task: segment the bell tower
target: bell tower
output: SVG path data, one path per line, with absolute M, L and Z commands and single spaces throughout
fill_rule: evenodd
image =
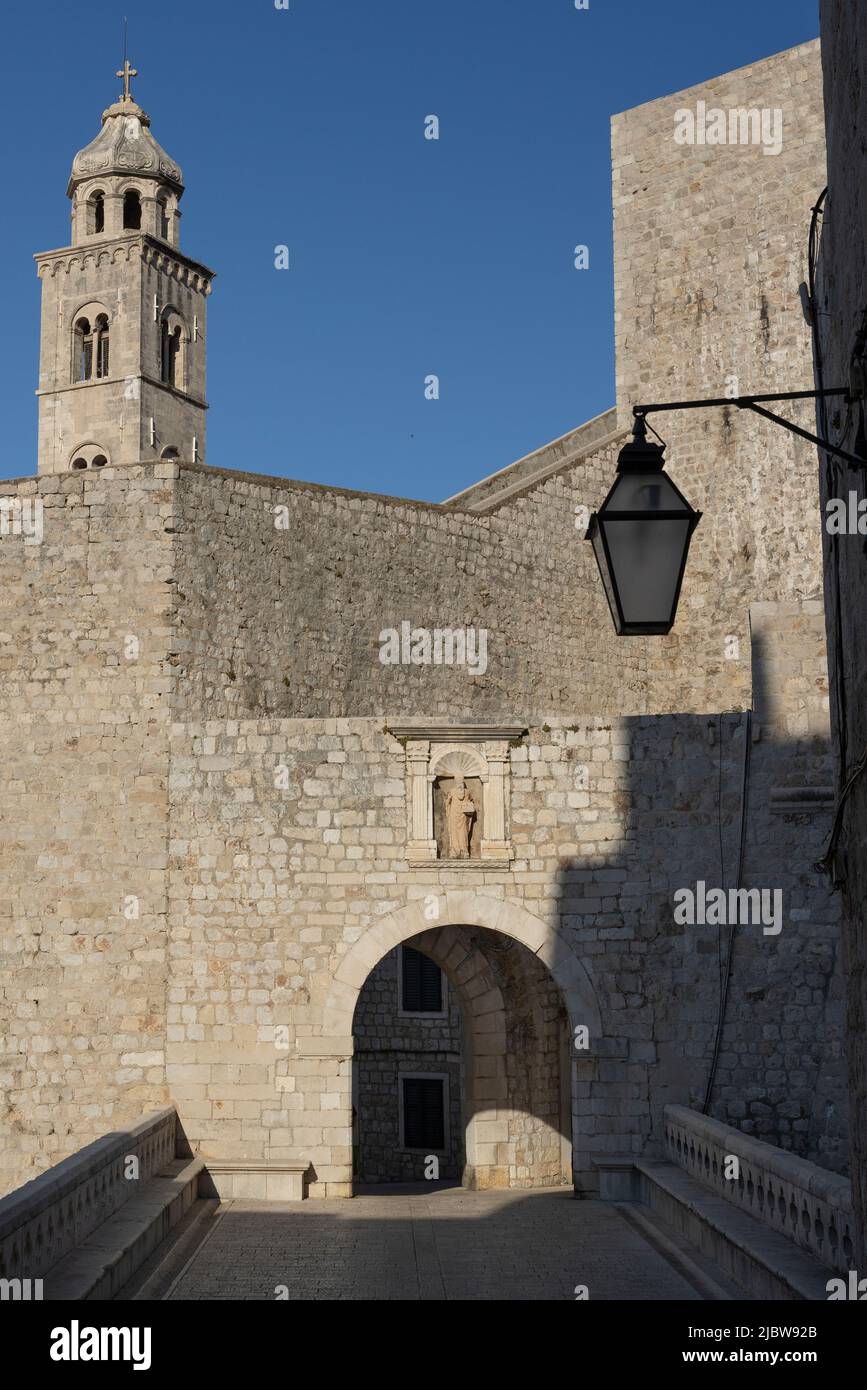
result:
M 180 202 L 184 189 L 181 170 L 152 137 L 149 117 L 131 96 L 130 81 L 138 74 L 126 58 L 122 69 L 123 93 L 103 114 L 101 132 L 74 158 L 67 193 L 72 202 L 70 246 L 35 255 L 42 291 L 39 403 L 39 473 L 62 473 L 72 469 L 98 469 L 173 458 L 205 462 L 205 390 L 206 302 L 215 273 L 180 251 Z

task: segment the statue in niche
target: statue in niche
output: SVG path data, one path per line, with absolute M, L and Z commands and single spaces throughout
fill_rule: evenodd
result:
M 446 817 L 446 830 L 448 846 L 448 858 L 470 858 L 470 839 L 474 821 L 477 814 L 475 803 L 467 787 L 463 776 L 456 774 L 452 789 L 448 792 L 445 805 Z

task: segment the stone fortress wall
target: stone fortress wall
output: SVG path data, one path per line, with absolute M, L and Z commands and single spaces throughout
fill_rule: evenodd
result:
M 735 410 L 656 417 L 678 483 L 704 516 L 693 544 L 676 631 L 666 639 L 616 639 L 576 507 L 598 507 L 612 481 L 621 433 L 610 418 L 583 443 L 568 438 L 442 507 L 179 463 L 113 468 L 101 477 L 43 476 L 6 487 L 47 501 L 44 544 L 2 539 L 3 843 L 16 849 L 3 882 L 4 994 L 10 1040 L 4 1158 L 7 1186 L 143 1110 L 175 1098 L 189 1139 L 213 1157 L 311 1159 L 318 1193 L 346 1191 L 351 1139 L 351 1066 L 343 1024 L 354 990 L 392 945 L 425 929 L 420 902 L 443 899 L 441 930 L 511 931 L 561 983 L 579 979 L 569 1030 L 599 1014 L 589 1051 L 570 1058 L 571 1083 L 554 1105 L 555 1007 L 533 983 L 537 1027 L 522 1109 L 501 1104 L 515 1039 L 478 1050 L 499 1006 L 472 1014 L 477 1063 L 474 1161 L 485 1181 L 562 1172 L 570 1109 L 575 1175 L 592 1191 L 592 1156 L 658 1145 L 663 1103 L 702 1103 L 719 999 L 719 929 L 673 922 L 676 889 L 736 882 L 744 756 L 751 757 L 743 885 L 783 891 L 785 923 L 778 936 L 739 928 L 711 1113 L 838 1170 L 846 1164 L 837 904 L 812 868 L 830 824 L 821 791 L 831 782 L 814 466 L 809 447 Z M 634 400 L 722 394 L 728 370 L 742 372 L 741 391 L 810 386 L 810 342 L 797 302 L 809 210 L 823 161 L 818 46 L 813 43 L 615 118 L 613 129 L 619 425 Z M 471 868 L 408 863 L 407 750 L 387 726 L 412 715 L 447 721 L 512 721 L 528 731 L 509 746 L 511 862 Z M 673 111 L 695 101 L 783 108 L 786 133 L 780 153 L 674 145 Z M 381 664 L 379 632 L 399 625 L 487 629 L 487 669 Z M 453 965 L 452 982 L 496 974 L 483 938 L 477 963 Z

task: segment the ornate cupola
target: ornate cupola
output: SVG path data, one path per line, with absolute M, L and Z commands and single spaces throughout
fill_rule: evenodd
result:
M 67 193 L 72 202 L 72 245 L 35 256 L 43 287 L 39 397 L 39 471 L 51 473 L 164 460 L 204 461 L 206 303 L 214 272 L 180 251 L 180 202 L 184 189 L 181 168 L 152 137 L 149 116 L 133 98 L 129 81 L 138 74 L 126 59 L 122 68 L 123 92 L 103 113 L 100 133 L 74 157 Z
M 183 192 L 182 171 L 150 134 L 150 117 L 135 101 L 130 90 L 130 79 L 138 73 L 125 59 L 124 68 L 117 73 L 124 81 L 123 95 L 103 112 L 101 132 L 74 157 L 67 193 L 72 200 L 72 244 L 77 245 L 124 230 L 141 230 L 176 245 L 179 241 L 179 201 Z

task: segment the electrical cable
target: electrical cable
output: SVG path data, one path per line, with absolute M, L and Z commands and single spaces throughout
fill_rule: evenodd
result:
M 702 1113 L 708 1113 L 715 1081 L 733 965 L 736 922 L 730 922 L 726 968 L 722 983 L 712 1056 L 702 1109 Z M 742 888 L 745 851 L 752 736 L 752 710 L 747 710 L 745 724 L 745 742 L 742 777 L 740 826 L 736 885 L 737 891 Z M 718 799 L 721 857 L 722 853 L 721 824 L 721 795 Z M 722 765 L 722 741 L 720 747 L 720 781 Z

